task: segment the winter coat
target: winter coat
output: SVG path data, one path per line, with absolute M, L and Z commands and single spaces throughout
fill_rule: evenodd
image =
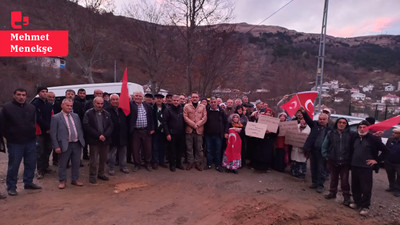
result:
M 130 105 L 131 109 L 131 112 L 129 116 L 129 132 L 131 133 L 133 132 L 135 127 L 136 127 L 136 123 L 138 115 L 138 107 L 137 103 L 133 101 Z M 151 130 L 152 131 L 154 131 L 154 123 L 151 106 L 144 102 L 142 102 L 143 105 L 146 111 L 147 123 L 147 130 L 150 135 Z
M 107 111 L 103 110 L 102 113 L 102 120 L 103 128 L 104 132 L 102 133 L 98 130 L 97 125 L 97 117 L 96 112 L 94 108 L 87 110 L 84 116 L 83 124 L 83 128 L 85 133 L 85 139 L 86 143 L 90 145 L 97 144 L 111 144 L 111 136 L 113 129 L 113 125 L 110 114 Z M 100 141 L 99 139 L 100 135 L 104 135 L 106 139 L 105 142 Z
M 386 146 L 388 149 L 387 155 L 385 160 L 389 161 L 391 163 L 396 164 L 400 164 L 400 139 L 396 139 L 392 137 L 388 139 Z
M 164 128 L 164 132 L 166 136 L 169 135 L 181 135 L 185 134 L 185 124 L 183 114 L 183 106 L 179 105 L 176 107 L 172 105 L 168 107 L 167 106 L 164 112 L 163 124 Z
M 196 108 L 195 108 L 191 102 L 187 104 L 186 104 L 183 111 L 184 113 L 184 119 L 186 123 L 186 125 L 185 132 L 188 134 L 193 133 L 194 127 L 197 123 L 198 128 L 196 129 L 196 133 L 200 135 L 203 135 L 204 131 L 204 124 L 206 123 L 207 119 L 207 112 L 205 106 L 201 104 L 198 104 Z
M 33 100 L 32 103 L 36 108 L 36 121 L 40 128 L 42 134 L 46 134 L 50 129 L 50 125 L 52 113 L 52 109 L 53 111 L 52 105 L 45 100 L 44 102 L 41 98 L 37 98 Z
M 106 109 L 110 114 L 112 122 L 114 127 L 111 136 L 112 141 L 111 146 L 124 146 L 128 145 L 128 121 L 127 117 L 121 108 L 117 108 L 118 112 L 118 115 L 116 111 L 113 107 L 110 107 Z
M 8 143 L 20 144 L 24 144 L 36 140 L 36 126 L 35 128 L 36 121 L 36 108 L 31 104 L 26 103 L 20 104 L 14 100 L 11 102 L 6 104 L 2 109 L 0 117 L 0 124 L 2 132 L 1 132 L 7 140 Z
M 303 149 L 308 152 L 322 151 L 321 150 L 321 148 L 326 135 L 331 129 L 330 127 L 326 126 L 324 127 L 320 126 L 318 122 L 311 119 L 307 113 L 303 113 L 303 116 L 306 122 L 311 129 L 311 131 L 304 145 Z

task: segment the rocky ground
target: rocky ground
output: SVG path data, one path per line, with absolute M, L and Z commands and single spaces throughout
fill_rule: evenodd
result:
M 1 224 L 124 224 L 204 224 L 208 225 L 249 224 L 357 224 L 400 224 L 400 199 L 384 191 L 388 185 L 385 171 L 381 170 L 379 174 L 374 174 L 374 182 L 372 204 L 369 216 L 363 217 L 356 211 L 342 205 L 340 196 L 335 200 L 326 200 L 323 196 L 308 188 L 310 181 L 309 173 L 305 181 L 292 177 L 288 174 L 272 171 L 265 173 L 261 173 L 245 168 L 241 169 L 238 175 L 218 172 L 214 169 L 201 172 L 196 170 L 186 171 L 178 170 L 175 174 L 164 168 L 151 172 L 142 169 L 135 173 L 126 174 L 118 173 L 107 182 L 99 181 L 97 185 L 88 184 L 88 162 L 84 161 L 85 167 L 81 168 L 82 180 L 86 184 L 81 188 L 69 184 L 65 190 L 57 189 L 58 181 L 55 171 L 41 180 L 34 180 L 44 188 L 38 191 L 24 190 L 22 180 L 18 182 L 18 196 L 13 197 L 9 196 L 4 200 L 0 200 Z M 0 190 L 4 194 L 7 163 L 6 154 L 0 154 L 0 177 L 1 181 Z M 50 169 L 57 170 L 52 165 Z

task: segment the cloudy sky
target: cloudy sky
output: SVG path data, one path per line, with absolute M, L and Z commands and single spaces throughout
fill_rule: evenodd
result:
M 328 15 L 327 34 L 342 37 L 349 37 L 370 35 L 385 34 L 400 35 L 400 0 L 329 0 L 329 6 Z M 301 32 L 312 33 L 320 33 L 321 29 L 324 4 L 324 0 L 294 0 L 270 18 L 261 24 L 266 25 L 276 25 Z M 233 22 L 237 23 L 244 22 L 251 24 L 258 24 L 291 0 L 231 0 L 235 3 L 234 18 Z M 117 10 L 121 7 L 123 0 L 116 0 Z M 151 1 L 161 2 L 164 0 L 146 0 Z
M 389 34 L 400 35 L 400 0 L 331 0 L 329 3 L 327 25 L 327 34 L 335 36 L 346 37 L 370 35 L 383 34 Z M 313 33 L 320 33 L 321 29 L 324 4 L 324 0 L 295 0 L 288 5 L 262 24 L 268 25 L 276 25 L 302 32 Z M 244 21 L 251 24 L 258 24 L 274 12 L 291 0 L 237 0 L 235 10 L 235 22 L 240 22 Z

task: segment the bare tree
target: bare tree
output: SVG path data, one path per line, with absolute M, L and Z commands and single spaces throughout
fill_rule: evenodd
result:
M 172 43 L 171 40 L 171 28 L 162 25 L 166 17 L 164 4 L 155 2 L 150 4 L 148 1 L 142 0 L 131 4 L 125 7 L 126 8 L 125 15 L 136 19 L 131 21 L 134 25 L 135 29 L 132 29 L 134 39 L 136 39 L 137 54 L 136 58 L 137 60 L 137 64 L 143 73 L 147 74 L 152 94 L 158 93 L 166 78 L 167 79 L 173 65 L 173 59 L 168 53 Z
M 185 53 L 186 75 L 188 86 L 188 93 L 192 92 L 193 88 L 192 74 L 193 72 L 193 65 L 197 49 L 197 43 L 201 34 L 198 28 L 202 25 L 208 25 L 226 22 L 231 19 L 233 8 L 233 3 L 229 0 L 166 0 L 169 10 L 169 16 L 172 23 L 176 26 L 185 26 L 185 29 L 178 29 L 185 43 Z
M 87 8 L 91 11 L 97 13 L 102 13 L 113 12 L 115 8 L 114 0 L 68 0 L 76 4 L 80 4 Z
M 58 18 L 58 20 L 48 20 L 49 25 L 54 29 L 65 29 L 69 31 L 69 54 L 67 58 L 71 67 L 75 66 L 83 76 L 87 79 L 89 83 L 94 83 L 93 72 L 94 67 L 104 60 L 104 52 L 105 48 L 104 41 L 106 39 L 105 35 L 101 31 L 100 21 L 102 18 L 98 13 L 102 12 L 103 8 L 112 3 L 112 0 L 96 0 L 91 1 L 87 0 L 84 2 L 81 0 L 70 0 L 70 2 L 61 2 L 60 7 L 64 8 L 63 14 L 50 16 L 49 18 Z M 50 0 L 39 2 L 44 5 L 49 4 Z M 88 9 L 84 9 L 77 4 L 84 4 Z M 54 13 L 56 12 L 50 11 L 48 13 Z
M 236 37 L 234 31 L 235 26 L 231 25 L 218 25 L 216 26 L 202 28 L 204 34 L 200 45 L 201 49 L 199 52 L 199 58 L 196 62 L 199 74 L 198 81 L 198 90 L 202 96 L 209 96 L 214 88 L 218 86 L 225 86 L 227 80 L 231 82 L 237 78 L 238 70 L 240 66 L 241 46 Z

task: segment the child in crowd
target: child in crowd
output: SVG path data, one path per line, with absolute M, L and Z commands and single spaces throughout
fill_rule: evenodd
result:
M 241 166 L 241 148 L 242 142 L 239 133 L 243 132 L 243 126 L 240 122 L 240 118 L 238 114 L 235 113 L 231 115 L 230 124 L 229 135 L 227 143 L 227 147 L 225 153 L 224 152 L 223 162 L 222 166 L 226 168 L 228 172 L 232 172 L 236 174 L 238 174 L 238 170 Z

